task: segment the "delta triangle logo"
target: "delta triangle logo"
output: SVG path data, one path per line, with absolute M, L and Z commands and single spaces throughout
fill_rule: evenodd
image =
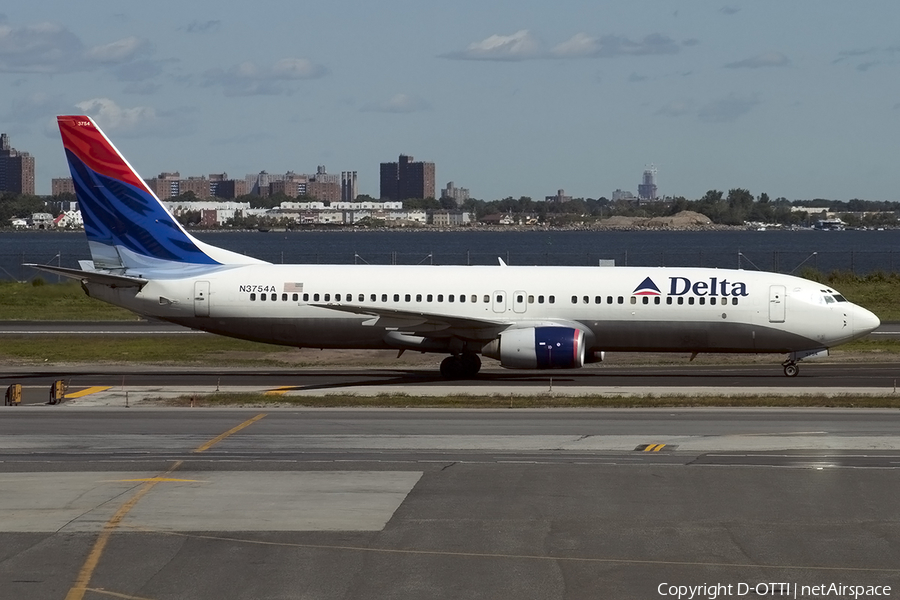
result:
M 662 295 L 656 284 L 652 281 L 650 277 L 647 277 L 636 287 L 633 293 L 634 295 L 657 296 Z

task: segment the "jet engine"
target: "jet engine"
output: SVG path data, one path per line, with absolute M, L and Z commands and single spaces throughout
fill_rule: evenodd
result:
M 581 368 L 585 362 L 584 332 L 580 329 L 560 326 L 540 326 L 528 328 L 506 330 L 482 349 L 482 354 L 500 361 L 502 367 L 514 369 L 555 369 Z

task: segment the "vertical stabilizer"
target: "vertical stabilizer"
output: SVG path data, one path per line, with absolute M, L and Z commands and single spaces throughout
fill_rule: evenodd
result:
M 170 267 L 174 264 L 194 265 L 248 264 L 261 261 L 203 243 L 185 231 L 89 116 L 58 116 L 58 122 L 95 268 L 100 269 L 118 269 L 160 267 Z

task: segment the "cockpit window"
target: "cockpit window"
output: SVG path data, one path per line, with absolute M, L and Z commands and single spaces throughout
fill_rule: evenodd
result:
M 834 297 L 834 299 L 838 302 L 847 302 L 846 298 L 839 294 L 835 294 Z
M 830 296 L 826 295 L 824 297 L 825 302 L 829 304 L 835 302 L 834 298 Z

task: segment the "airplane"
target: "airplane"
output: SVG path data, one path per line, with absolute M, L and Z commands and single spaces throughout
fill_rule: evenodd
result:
M 187 232 L 160 202 L 158 198 L 89 116 L 58 116 L 58 122 L 93 260 L 80 261 L 80 269 L 39 265 L 31 266 L 81 281 L 84 291 L 90 296 L 150 317 L 221 335 L 300 348 L 387 349 L 445 354 L 439 373 L 449 380 L 475 377 L 485 356 L 510 369 L 571 369 L 602 360 L 605 352 L 659 352 L 702 353 L 776 353 L 788 355 L 782 364 L 785 376 L 797 377 L 802 359 L 826 356 L 829 348 L 866 336 L 881 324 L 875 314 L 849 301 L 827 285 L 789 275 L 767 272 L 702 268 L 508 266 L 500 258 L 497 266 L 436 266 L 272 264 L 202 242 Z

